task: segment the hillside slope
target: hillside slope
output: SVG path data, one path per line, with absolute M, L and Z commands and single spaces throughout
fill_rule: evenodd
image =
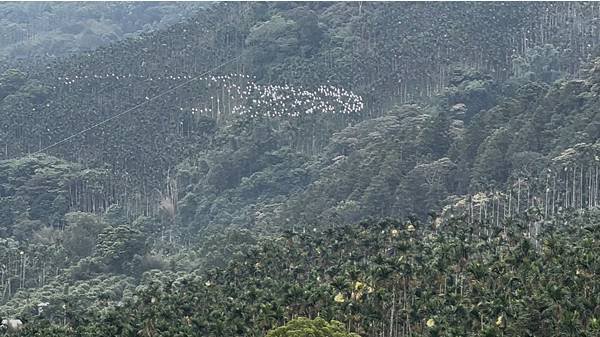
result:
M 40 149 L 140 103 L 238 56 L 235 62 L 211 72 L 215 76 L 226 76 L 215 83 L 205 76 L 196 81 L 146 104 L 140 109 L 72 139 L 49 151 L 64 158 L 96 165 L 107 164 L 122 176 L 126 172 L 136 178 L 135 185 L 148 185 L 146 190 L 152 190 L 180 160 L 205 147 L 203 137 L 207 133 L 205 117 L 222 122 L 245 97 L 228 96 L 240 80 L 230 78 L 232 74 L 255 76 L 258 85 L 287 85 L 313 90 L 322 85 L 333 85 L 361 96 L 365 106 L 357 120 L 380 116 L 397 102 L 406 102 L 441 92 L 451 79 L 453 66 L 457 64 L 492 72 L 496 80 L 544 67 L 544 62 L 535 47 L 554 42 L 548 74 L 560 72 L 573 73 L 579 68 L 581 61 L 594 51 L 597 31 L 589 21 L 597 9 L 593 4 L 476 4 L 466 7 L 460 4 L 388 4 L 378 3 L 288 4 L 218 4 L 201 10 L 197 17 L 164 30 L 114 44 L 98 51 L 69 58 L 27 74 L 7 76 L 12 81 L 2 95 L 3 141 L 5 157 L 9 158 Z M 312 144 L 300 148 L 314 153 L 323 149 L 331 132 L 347 125 L 347 118 L 333 122 L 323 131 L 322 121 L 299 121 L 291 125 L 300 129 L 293 142 L 297 147 L 310 136 Z M 432 45 L 439 49 L 431 53 Z
M 163 28 L 189 17 L 200 6 L 192 3 L 81 3 L 59 3 L 39 2 L 34 4 L 28 3 L 6 2 L 0 5 L 0 59 L 8 63 L 20 62 L 35 63 L 42 62 L 47 63 L 48 59 L 57 58 L 82 51 L 86 51 L 146 32 Z
M 540 336 L 597 334 L 596 262 L 597 210 L 600 194 L 598 97 L 600 74 L 593 17 L 600 7 L 594 4 L 423 3 L 215 3 L 184 23 L 30 69 L 9 69 L 0 76 L 0 208 L 0 311 L 26 321 L 24 335 L 161 335 L 258 336 L 298 315 L 343 321 L 347 329 L 365 336 L 482 336 L 521 335 Z

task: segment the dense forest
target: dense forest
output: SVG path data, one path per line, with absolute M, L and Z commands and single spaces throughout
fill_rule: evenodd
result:
M 25 336 L 262 336 L 272 337 L 523 336 L 600 336 L 599 246 L 600 224 L 600 98 L 599 3 L 318 2 L 203 3 L 3 5 L 7 21 L 36 16 L 66 34 L 78 35 L 74 29 L 93 19 L 112 29 L 103 42 L 88 44 L 73 36 L 60 36 L 72 46 L 55 55 L 48 55 L 57 37 L 52 32 L 26 37 L 0 50 L 7 58 L 0 70 L 0 331 Z M 78 23 L 51 24 L 61 16 Z
M 0 59 L 9 65 L 20 61 L 25 64 L 38 63 L 47 63 L 49 59 L 89 50 L 146 32 L 163 28 L 190 17 L 203 4 L 191 2 L 132 2 L 126 3 L 104 2 L 2 2 L 0 6 Z

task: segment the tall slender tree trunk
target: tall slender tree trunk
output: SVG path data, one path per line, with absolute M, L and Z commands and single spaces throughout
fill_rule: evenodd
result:
M 392 305 L 390 317 L 390 331 L 389 336 L 392 337 L 393 335 L 394 320 L 395 312 L 396 297 L 395 284 L 393 288 Z

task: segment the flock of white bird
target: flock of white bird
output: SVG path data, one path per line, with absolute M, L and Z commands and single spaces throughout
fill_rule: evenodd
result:
M 163 81 L 181 83 L 192 80 L 201 84 L 197 89 L 203 90 L 205 97 L 211 97 L 200 104 L 180 108 L 181 112 L 187 110 L 193 115 L 197 114 L 216 116 L 227 114 L 247 115 L 252 118 L 261 116 L 270 118 L 281 117 L 297 117 L 316 114 L 337 114 L 346 115 L 361 112 L 365 107 L 361 96 L 345 89 L 331 85 L 322 85 L 314 89 L 310 89 L 288 85 L 264 85 L 256 83 L 256 77 L 245 74 L 233 74 L 213 76 L 195 77 L 188 75 L 165 75 L 152 77 L 140 75 L 107 73 L 108 74 L 79 75 L 58 77 L 59 84 L 68 86 L 77 84 L 92 85 L 97 81 L 133 79 L 148 81 Z
M 302 87 L 295 87 L 287 85 L 259 85 L 255 83 L 251 83 L 249 87 L 246 103 L 246 105 L 241 105 L 233 112 L 241 115 L 247 114 L 251 117 L 263 116 L 272 117 L 298 117 L 304 115 L 310 115 L 318 113 L 341 114 L 348 114 L 357 113 L 363 110 L 364 106 L 362 97 L 344 89 L 330 85 L 322 85 L 314 90 L 308 90 Z
M 149 81 L 173 81 L 190 80 L 195 78 L 199 81 L 215 81 L 218 79 L 239 77 L 248 79 L 257 77 L 243 74 L 234 74 L 218 76 L 211 76 L 199 77 L 197 78 L 191 75 L 186 74 L 172 75 L 168 75 L 148 76 L 132 74 L 123 74 L 108 73 L 104 74 L 82 75 L 73 75 L 58 77 L 57 79 L 61 84 L 68 85 L 72 85 L 85 80 L 103 80 L 112 79 L 116 80 L 135 79 Z

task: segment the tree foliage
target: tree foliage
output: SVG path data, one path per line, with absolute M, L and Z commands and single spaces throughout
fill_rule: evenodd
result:
M 600 61 L 594 59 L 600 30 L 594 29 L 598 4 L 570 3 L 486 4 L 434 3 L 218 3 L 207 5 L 187 21 L 90 51 L 41 64 L 5 65 L 0 76 L 0 213 L 0 312 L 24 321 L 23 336 L 331 336 L 598 336 L 598 236 L 600 188 L 598 97 L 600 90 Z M 68 26 L 65 33 L 77 33 L 80 26 Z
M 267 333 L 266 337 L 306 337 L 310 336 L 319 337 L 357 337 L 358 335 L 346 332 L 342 323 L 335 321 L 328 322 L 319 317 L 313 320 L 300 317 L 289 322 L 285 325 L 272 330 Z

